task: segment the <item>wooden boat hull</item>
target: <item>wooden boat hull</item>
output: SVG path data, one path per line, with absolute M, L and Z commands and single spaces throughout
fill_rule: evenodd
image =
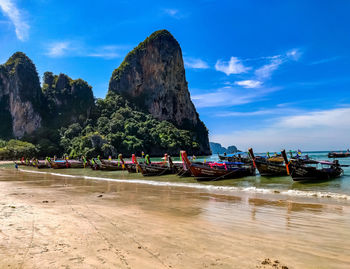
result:
M 112 166 L 108 166 L 101 164 L 103 165 L 96 165 L 92 166 L 93 171 L 94 170 L 109 171 L 118 171 L 123 170 L 117 167 Z
M 69 168 L 84 168 L 88 166 L 88 164 L 84 164 L 84 162 L 80 161 L 68 161 L 69 165 Z
M 208 166 L 195 164 L 190 165 L 190 170 L 192 174 L 196 179 L 200 181 L 204 181 L 209 180 L 207 181 L 217 180 L 232 179 L 255 175 L 255 168 L 251 167 L 239 167 L 232 169 L 227 169 L 229 170 L 222 169 L 212 168 Z
M 70 164 L 66 162 L 60 162 L 54 161 L 52 162 L 51 163 L 51 167 L 54 169 L 63 169 L 70 168 Z
M 143 176 L 159 176 L 163 175 L 176 174 L 175 169 L 170 168 L 163 165 L 157 165 L 153 164 L 147 165 L 144 164 L 139 166 L 142 168 L 140 169 Z
M 328 158 L 345 158 L 350 157 L 350 153 L 349 152 L 345 153 L 341 153 L 331 152 L 329 153 L 328 154 Z
M 315 167 L 311 167 L 294 165 L 289 165 L 290 172 L 291 178 L 292 176 L 293 181 L 309 181 L 309 182 L 313 181 L 317 182 L 322 181 L 327 181 L 341 176 L 343 172 L 343 170 L 339 167 L 316 169 Z
M 131 163 L 125 163 L 125 166 L 128 172 L 131 173 L 136 173 L 140 172 L 137 164 Z
M 261 175 L 264 176 L 288 176 L 285 165 L 282 163 L 283 164 L 272 163 L 268 161 L 262 162 L 264 161 L 261 161 L 255 160 L 256 167 Z
M 36 166 L 38 169 L 49 168 L 51 167 L 49 164 L 44 161 L 42 162 L 38 162 L 36 165 Z

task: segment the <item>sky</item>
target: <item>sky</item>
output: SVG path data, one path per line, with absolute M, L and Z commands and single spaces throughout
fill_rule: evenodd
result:
M 243 151 L 252 146 L 255 151 L 278 151 L 282 149 L 323 150 L 342 150 L 350 147 L 350 1 L 298 0 L 269 0 L 215 1 L 211 0 L 177 1 L 107 1 L 4 0 L 0 0 L 0 63 L 4 63 L 16 51 L 23 51 L 33 60 L 41 78 L 44 72 L 65 73 L 74 79 L 83 78 L 93 87 L 95 97 L 101 98 L 105 96 L 112 71 L 119 66 L 128 52 L 153 32 L 160 29 L 168 29 L 180 44 L 184 59 L 189 90 L 200 117 L 209 130 L 210 141 L 218 142 L 225 146 L 235 145 Z

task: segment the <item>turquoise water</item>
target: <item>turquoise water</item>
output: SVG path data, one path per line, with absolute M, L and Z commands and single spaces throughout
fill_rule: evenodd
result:
M 198 182 L 193 178 L 181 178 L 175 175 L 169 175 L 157 177 L 144 177 L 140 174 L 130 174 L 125 171 L 113 171 L 109 172 L 101 171 L 94 171 L 90 169 L 38 169 L 30 167 L 20 167 L 23 171 L 52 174 L 59 176 L 82 177 L 88 180 L 106 180 L 168 186 L 178 186 L 198 188 L 215 191 L 215 190 L 226 191 L 236 191 L 255 193 L 262 193 L 304 197 L 328 198 L 332 198 L 350 201 L 350 167 L 344 167 L 344 174 L 342 177 L 325 182 L 317 183 L 307 183 L 293 182 L 290 176 L 280 177 L 264 177 L 259 175 L 237 179 L 226 180 L 211 182 Z M 304 152 L 311 158 L 319 160 L 331 160 L 327 158 L 328 152 Z M 211 161 L 218 160 L 217 154 L 212 156 L 200 157 L 196 158 L 199 162 L 204 160 Z M 340 163 L 350 165 L 350 158 L 340 158 Z M 13 165 L 5 165 L 9 169 L 13 169 Z M 179 158 L 174 158 L 174 161 L 179 161 Z M 154 162 L 158 159 L 152 159 Z

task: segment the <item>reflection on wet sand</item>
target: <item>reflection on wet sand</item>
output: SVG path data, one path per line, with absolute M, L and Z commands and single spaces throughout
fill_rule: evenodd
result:
M 347 268 L 350 261 L 349 255 L 350 251 L 350 212 L 348 203 L 322 203 L 318 200 L 286 199 L 278 199 L 262 194 L 251 194 L 246 192 L 231 194 L 218 190 L 206 190 L 187 187 L 162 186 L 55 176 L 47 174 L 17 173 L 13 171 L 0 171 L 0 267 L 27 267 L 56 268 L 60 267 L 109 268 L 201 268 L 209 267 L 222 268 L 269 268 L 268 263 L 260 264 L 269 258 L 291 268 L 328 268 L 330 264 L 334 268 Z

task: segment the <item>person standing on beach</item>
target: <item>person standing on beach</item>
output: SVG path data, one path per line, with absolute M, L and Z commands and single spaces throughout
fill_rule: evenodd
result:
M 18 165 L 19 164 L 15 163 L 15 169 L 18 170 Z

